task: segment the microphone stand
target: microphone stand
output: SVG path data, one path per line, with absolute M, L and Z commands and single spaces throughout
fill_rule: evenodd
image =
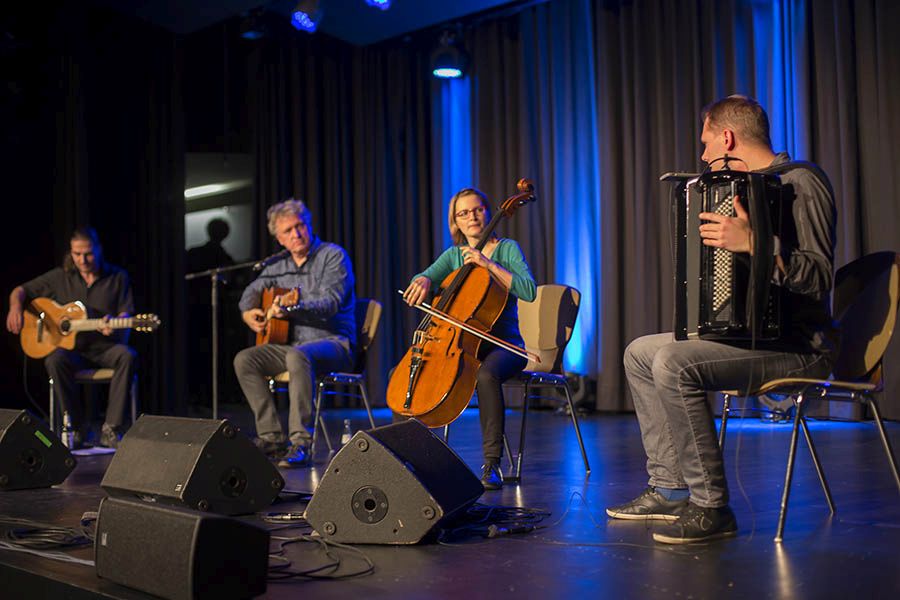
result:
M 211 369 L 212 387 L 212 419 L 218 419 L 218 323 L 219 283 L 222 279 L 219 274 L 253 267 L 257 265 L 260 261 L 250 261 L 242 263 L 223 267 L 216 267 L 206 270 L 192 273 L 185 275 L 185 280 L 191 280 L 209 276 L 210 282 L 211 319 L 212 323 L 211 355 L 212 361 Z

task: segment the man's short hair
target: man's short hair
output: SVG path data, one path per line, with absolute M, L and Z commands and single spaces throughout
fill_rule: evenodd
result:
M 707 105 L 702 111 L 701 116 L 702 123 L 709 119 L 709 126 L 718 130 L 727 128 L 733 130 L 746 141 L 751 141 L 771 149 L 770 128 L 767 113 L 755 99 L 742 95 L 731 95 Z
M 276 204 L 269 208 L 267 212 L 267 223 L 268 229 L 271 235 L 275 236 L 277 232 L 276 225 L 277 219 L 291 215 L 295 215 L 306 224 L 308 228 L 311 228 L 311 215 L 303 201 L 292 199 L 287 200 Z

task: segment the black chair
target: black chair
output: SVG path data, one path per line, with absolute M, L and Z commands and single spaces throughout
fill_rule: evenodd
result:
M 334 449 L 321 414 L 323 400 L 326 396 L 345 395 L 361 399 L 366 410 L 371 428 L 375 427 L 370 402 L 367 395 L 365 373 L 367 351 L 378 330 L 382 312 L 382 304 L 376 300 L 363 298 L 356 301 L 357 346 L 354 364 L 351 372 L 331 372 L 318 377 L 316 383 L 315 412 L 313 434 L 308 455 L 313 456 L 320 428 L 330 452 Z M 269 379 L 269 387 L 272 392 L 284 391 L 289 381 L 289 373 L 285 371 Z M 348 394 L 338 390 L 336 386 L 348 386 L 358 389 L 358 394 Z
M 883 389 L 883 357 L 891 338 L 896 321 L 900 291 L 900 258 L 895 252 L 880 252 L 865 256 L 839 269 L 835 275 L 834 312 L 841 329 L 841 347 L 830 378 L 826 380 L 807 378 L 782 378 L 765 382 L 743 396 L 752 397 L 764 394 L 785 394 L 793 400 L 795 411 L 782 500 L 775 541 L 782 542 L 799 434 L 802 430 L 831 513 L 836 512 L 833 499 L 804 415 L 804 410 L 810 400 L 843 401 L 861 403 L 870 408 L 895 482 L 900 491 L 900 473 L 873 394 Z M 719 442 L 723 448 L 729 414 L 733 410 L 741 410 L 731 406 L 731 398 L 741 395 L 737 390 L 725 391 Z

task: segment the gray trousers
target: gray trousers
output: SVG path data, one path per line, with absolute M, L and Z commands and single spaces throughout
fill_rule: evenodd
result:
M 311 421 L 315 380 L 318 375 L 348 369 L 352 363 L 348 344 L 335 339 L 323 339 L 294 346 L 270 344 L 247 348 L 235 355 L 234 366 L 237 378 L 254 414 L 258 436 L 273 441 L 283 441 L 285 437 L 274 400 L 268 386 L 268 379 L 287 370 L 290 375 L 288 390 L 290 407 L 288 423 L 290 441 L 307 445 L 312 437 L 305 425 Z
M 671 332 L 637 338 L 629 345 L 624 354 L 624 365 L 640 427 L 647 460 L 646 466 L 651 486 L 675 489 L 688 488 L 692 502 L 703 507 L 721 507 L 729 504 L 728 490 L 712 412 L 707 402 L 707 391 L 742 389 L 776 378 L 797 376 L 826 377 L 831 371 L 831 360 L 824 355 L 746 349 L 704 340 L 675 341 Z

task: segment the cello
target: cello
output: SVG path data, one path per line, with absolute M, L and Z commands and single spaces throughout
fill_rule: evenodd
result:
M 487 341 L 526 358 L 539 362 L 537 357 L 488 333 L 506 306 L 509 292 L 485 268 L 469 263 L 450 273 L 442 282 L 432 305 L 424 304 L 416 306 L 427 313 L 414 332 L 412 344 L 394 371 L 387 388 L 387 404 L 395 414 L 415 418 L 432 429 L 446 425 L 458 417 L 468 404 L 475 390 L 477 373 L 482 363 L 478 357 L 482 341 Z M 500 221 L 513 215 L 518 208 L 536 200 L 532 182 L 522 178 L 517 184 L 517 192 L 504 201 L 483 232 L 475 248 L 481 251 L 491 238 Z

